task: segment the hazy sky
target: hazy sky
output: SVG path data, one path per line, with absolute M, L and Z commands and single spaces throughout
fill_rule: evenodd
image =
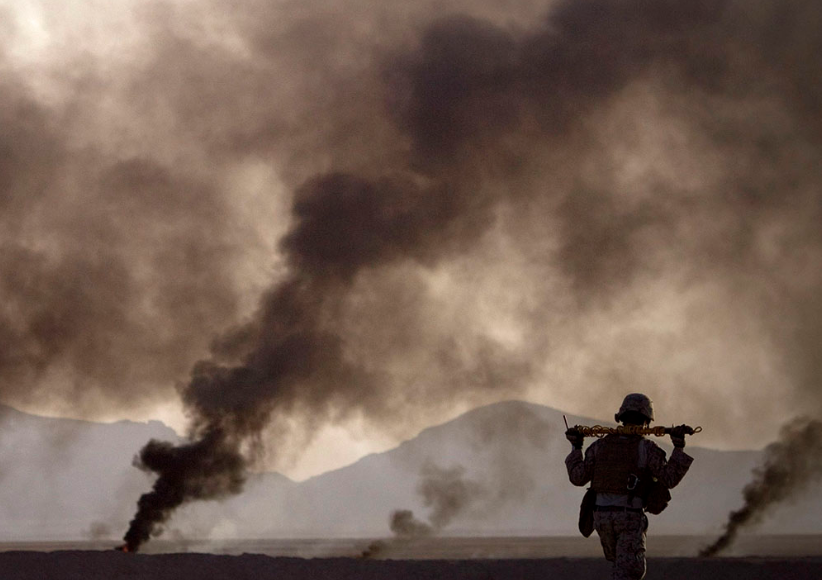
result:
M 0 1 L 0 401 L 28 411 L 101 420 L 160 418 L 185 431 L 181 397 L 196 362 L 242 359 L 271 318 L 272 296 L 287 280 L 311 278 L 317 302 L 311 330 L 332 336 L 350 376 L 311 376 L 273 404 L 265 437 L 271 465 L 299 478 L 347 462 L 480 404 L 517 397 L 609 420 L 626 392 L 643 391 L 656 401 L 658 422 L 702 424 L 701 444 L 725 448 L 762 446 L 797 413 L 820 414 L 822 237 L 822 98 L 819 68 L 820 13 L 812 0 L 768 1 L 556 1 L 254 0 L 238 3 L 211 0 L 38 2 Z M 359 214 L 333 196 L 360 196 Z M 329 187 L 335 171 L 356 185 Z M 367 376 L 363 391 L 339 385 Z

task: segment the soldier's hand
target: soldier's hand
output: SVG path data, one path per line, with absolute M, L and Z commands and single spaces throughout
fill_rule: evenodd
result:
M 577 429 L 572 428 L 565 431 L 565 436 L 575 449 L 581 449 L 583 445 L 584 437 Z
M 669 433 L 672 442 L 675 448 L 681 449 L 685 447 L 685 436 L 688 432 L 690 430 L 687 425 L 681 425 L 671 429 Z

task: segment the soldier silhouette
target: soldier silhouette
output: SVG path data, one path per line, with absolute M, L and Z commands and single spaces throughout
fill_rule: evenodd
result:
M 654 485 L 660 485 L 667 489 L 675 487 L 688 471 L 693 459 L 683 451 L 685 444 L 685 426 L 672 429 L 670 435 L 675 449 L 666 461 L 666 453 L 653 442 L 641 435 L 610 434 L 597 440 L 588 447 L 583 457 L 582 449 L 584 436 L 573 427 L 565 433 L 573 448 L 565 461 L 570 482 L 578 487 L 590 483 L 590 493 L 595 494 L 593 525 L 599 536 L 605 557 L 613 563 L 611 580 L 641 580 L 646 574 L 646 535 L 648 519 L 645 513 L 649 494 Z M 654 419 L 653 403 L 645 394 L 633 393 L 625 397 L 615 419 L 627 426 L 648 426 Z

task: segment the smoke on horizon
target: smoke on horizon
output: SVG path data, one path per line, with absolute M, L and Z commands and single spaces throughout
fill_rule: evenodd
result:
M 707 557 L 718 555 L 730 547 L 742 529 L 760 523 L 765 515 L 777 505 L 795 496 L 822 478 L 822 422 L 805 417 L 787 423 L 783 428 L 777 441 L 769 445 L 764 451 L 765 456 L 761 465 L 754 469 L 753 480 L 743 488 L 744 506 L 731 512 L 722 534 L 712 544 L 700 550 L 700 556 Z
M 423 465 L 417 490 L 422 499 L 424 507 L 428 508 L 427 521 L 422 521 L 415 516 L 411 509 L 399 509 L 392 512 L 389 521 L 389 527 L 394 536 L 393 540 L 372 542 L 360 556 L 364 558 L 374 558 L 383 554 L 391 548 L 394 542 L 426 537 L 436 535 L 451 524 L 456 518 L 474 506 L 480 500 L 488 496 L 488 490 L 482 484 L 465 477 L 465 468 L 459 465 L 448 468 L 442 468 L 429 460 Z
M 822 16 L 812 0 L 749 3 L 738 0 L 565 0 L 511 3 L 374 0 L 253 2 L 232 10 L 215 0 L 175 4 L 157 1 L 83 20 L 84 3 L 72 14 L 46 10 L 10 19 L 0 29 L 0 209 L 0 398 L 90 415 L 155 405 L 179 393 L 190 418 L 189 443 L 178 448 L 150 442 L 139 465 L 160 475 L 131 528 L 139 543 L 155 533 L 177 504 L 239 492 L 248 466 L 264 456 L 285 457 L 323 425 L 362 418 L 371 428 L 402 432 L 457 404 L 469 405 L 518 395 L 577 405 L 589 400 L 604 417 L 628 390 L 642 390 L 722 437 L 740 437 L 726 417 L 757 418 L 744 436 L 759 441 L 798 406 L 819 418 L 822 255 L 822 85 L 815 61 L 822 45 Z M 105 21 L 110 37 L 88 23 Z

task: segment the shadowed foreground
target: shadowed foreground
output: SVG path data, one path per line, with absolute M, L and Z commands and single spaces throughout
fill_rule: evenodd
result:
M 363 560 L 345 558 L 314 559 L 276 558 L 260 555 L 162 554 L 156 555 L 103 552 L 64 551 L 60 552 L 0 552 L 0 578 L 6 580 L 41 579 L 90 580 L 98 578 L 107 580 L 121 578 L 155 580 L 194 578 L 199 580 L 220 579 L 335 580 L 404 579 L 541 580 L 548 578 L 582 580 L 598 580 L 607 576 L 608 564 L 603 559 L 580 558 L 485 560 Z M 650 559 L 647 579 L 662 578 L 669 580 L 707 578 L 714 580 L 781 580 L 787 578 L 794 580 L 816 580 L 822 577 L 822 557 L 807 558 L 761 558 L 705 559 L 671 558 Z

